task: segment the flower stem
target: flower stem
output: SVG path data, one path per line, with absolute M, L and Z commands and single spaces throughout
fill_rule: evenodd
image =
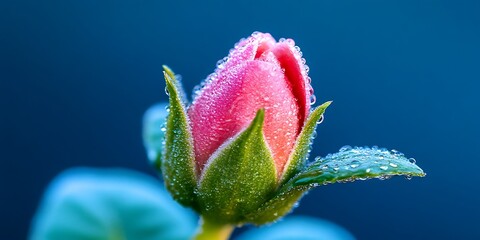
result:
M 234 229 L 234 226 L 230 225 L 216 223 L 202 217 L 199 222 L 200 224 L 194 239 L 197 240 L 227 240 L 230 236 Z

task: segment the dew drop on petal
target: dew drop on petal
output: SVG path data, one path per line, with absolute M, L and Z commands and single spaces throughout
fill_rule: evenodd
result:
M 308 65 L 304 65 L 306 73 L 308 73 L 310 69 L 309 69 Z
M 311 95 L 310 98 L 310 105 L 311 105 L 315 104 L 316 100 L 316 96 L 315 95 Z

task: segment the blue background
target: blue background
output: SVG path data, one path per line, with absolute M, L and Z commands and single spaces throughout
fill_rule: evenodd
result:
M 292 37 L 301 48 L 309 66 L 318 102 L 334 100 L 319 131 L 312 154 L 321 155 L 336 151 L 343 145 L 377 145 L 402 151 L 409 157 L 415 157 L 418 163 L 429 175 L 425 178 L 408 181 L 402 178 L 331 185 L 315 189 L 303 199 L 295 214 L 307 214 L 331 220 L 347 228 L 360 239 L 479 239 L 480 195 L 478 180 L 480 136 L 479 90 L 480 71 L 480 1 L 420 1 L 416 0 L 362 1 L 348 0 L 296 1 L 190 1 L 52 1 L 3 0 L 0 4 L 0 200 L 0 239 L 24 239 L 43 190 L 56 174 L 71 166 L 122 166 L 154 174 L 147 163 L 141 139 L 141 116 L 152 103 L 166 100 L 161 64 L 167 64 L 183 76 L 185 88 L 189 91 L 214 69 L 216 61 L 224 57 L 235 42 L 257 30 L 271 33 L 275 38 Z

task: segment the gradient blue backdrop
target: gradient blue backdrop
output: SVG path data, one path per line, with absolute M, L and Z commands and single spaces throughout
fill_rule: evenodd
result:
M 321 155 L 336 151 L 343 145 L 376 145 L 400 150 L 417 162 L 429 175 L 425 178 L 408 181 L 402 178 L 332 185 L 318 188 L 305 197 L 295 214 L 307 214 L 331 220 L 347 228 L 361 239 L 479 239 L 480 195 L 478 180 L 480 136 L 479 120 L 480 40 L 480 1 L 440 1 L 397 0 L 359 1 L 352 0 L 272 1 L 131 1 L 63 0 L 49 1 L 3 0 L 0 4 L 0 202 L 0 239 L 24 239 L 28 230 L 31 217 L 48 182 L 62 170 L 74 166 L 122 166 L 154 174 L 147 163 L 140 135 L 142 113 L 153 103 L 166 100 L 160 64 L 167 64 L 183 76 L 185 87 L 189 90 L 213 70 L 216 62 L 226 55 L 235 42 L 257 30 L 271 33 L 277 38 L 292 37 L 301 48 L 307 61 L 318 101 L 334 100 L 318 133 L 312 154 Z

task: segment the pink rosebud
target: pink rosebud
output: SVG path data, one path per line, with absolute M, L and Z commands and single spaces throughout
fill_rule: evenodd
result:
M 310 99 L 313 93 L 307 73 L 307 67 L 299 49 L 291 39 L 275 41 L 270 34 L 260 33 L 254 33 L 248 38 L 239 42 L 229 55 L 224 62 L 219 63 L 215 72 L 207 78 L 205 87 L 198 94 L 187 111 L 191 122 L 194 150 L 198 174 L 202 171 L 212 155 L 223 144 L 247 128 L 252 121 L 259 109 L 265 109 L 264 137 L 274 159 L 278 178 L 280 177 L 284 170 L 297 138 L 304 125 L 310 109 Z

